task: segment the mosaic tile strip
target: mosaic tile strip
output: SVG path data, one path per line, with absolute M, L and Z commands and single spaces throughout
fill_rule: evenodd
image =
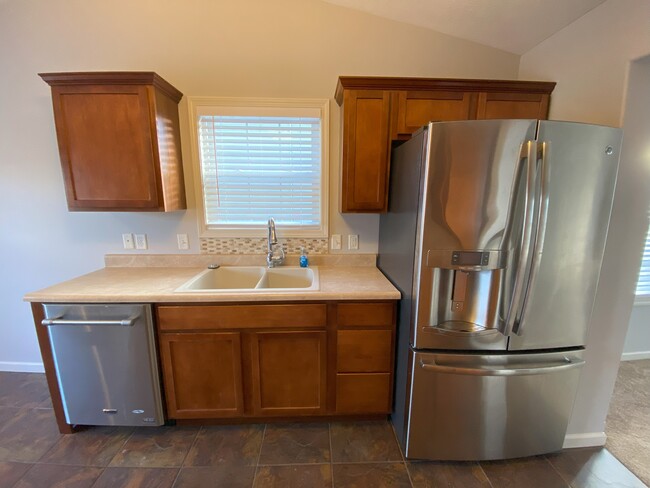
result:
M 201 254 L 265 254 L 267 251 L 267 240 L 263 238 L 200 238 Z M 313 239 L 305 238 L 288 238 L 284 239 L 280 238 L 279 242 L 283 247 L 286 253 L 295 254 L 299 254 L 301 247 L 304 247 L 308 254 L 328 254 L 328 238 Z

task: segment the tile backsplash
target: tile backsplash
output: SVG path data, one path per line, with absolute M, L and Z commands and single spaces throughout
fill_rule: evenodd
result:
M 265 254 L 267 251 L 267 238 L 200 238 L 200 248 L 202 254 Z M 278 241 L 283 247 L 286 253 L 295 254 L 299 254 L 302 246 L 304 247 L 308 254 L 328 254 L 328 238 L 322 238 L 313 239 L 307 238 L 279 238 Z

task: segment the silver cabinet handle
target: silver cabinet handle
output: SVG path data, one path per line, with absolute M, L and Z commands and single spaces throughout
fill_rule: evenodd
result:
M 434 362 L 425 362 L 420 359 L 420 367 L 427 370 L 447 374 L 451 374 L 481 376 L 504 376 L 533 375 L 559 372 L 581 367 L 585 364 L 584 360 L 573 358 L 565 358 L 565 362 L 557 363 L 542 364 L 534 367 L 524 367 L 502 368 L 489 367 L 471 368 L 456 366 L 441 365 Z
M 133 326 L 138 317 L 139 316 L 131 317 L 126 319 L 116 320 L 72 320 L 60 318 L 48 319 L 44 319 L 40 322 L 44 326 L 121 326 Z

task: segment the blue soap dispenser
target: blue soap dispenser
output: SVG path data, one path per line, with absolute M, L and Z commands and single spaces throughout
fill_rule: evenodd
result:
M 309 264 L 307 254 L 304 247 L 301 247 L 301 251 L 300 260 L 299 258 L 300 267 L 306 268 Z

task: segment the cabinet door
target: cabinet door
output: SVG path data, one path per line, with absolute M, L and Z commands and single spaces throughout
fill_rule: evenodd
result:
M 469 92 L 449 91 L 400 91 L 395 93 L 397 109 L 393 120 L 392 139 L 408 139 L 412 133 L 432 121 L 465 120 L 472 117 L 471 111 L 475 95 Z
M 516 93 L 482 92 L 478 96 L 477 119 L 547 119 L 548 113 L 550 95 L 546 94 L 532 93 Z
M 157 160 L 157 142 L 153 136 L 155 132 L 155 122 L 152 118 L 150 96 L 154 97 L 150 87 L 134 85 L 109 85 L 95 86 L 83 85 L 79 86 L 54 86 L 52 93 L 59 148 L 65 182 L 68 205 L 71 210 L 132 209 L 156 209 L 163 206 L 160 191 L 160 177 L 156 170 Z
M 387 200 L 387 183 L 389 172 L 390 144 L 389 124 L 390 110 L 390 92 L 379 90 L 348 90 L 344 95 L 343 114 L 341 212 L 380 212 L 386 210 Z
M 243 414 L 242 362 L 240 332 L 220 332 L 218 333 L 196 333 L 160 334 L 160 348 L 168 416 L 172 418 L 207 418 L 239 416 Z
M 253 414 L 257 416 L 272 415 L 292 416 L 326 413 L 326 331 L 275 331 L 251 333 L 252 392 Z

